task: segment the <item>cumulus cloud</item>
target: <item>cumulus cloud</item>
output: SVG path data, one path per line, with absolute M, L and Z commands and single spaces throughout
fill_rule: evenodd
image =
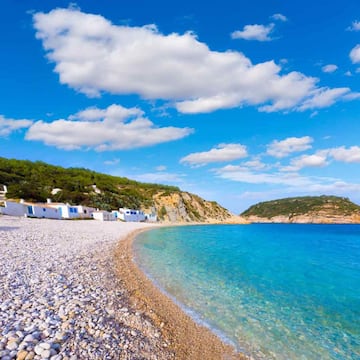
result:
M 192 133 L 194 130 L 187 128 L 165 127 L 156 127 L 155 124 L 143 116 L 143 111 L 138 108 L 127 108 L 114 104 L 105 109 L 93 108 L 86 109 L 68 117 L 68 119 L 59 119 L 49 123 L 41 121 L 35 122 L 29 129 L 26 135 L 26 140 L 34 140 L 43 141 L 45 144 L 55 146 L 59 148 L 69 150 L 85 148 L 93 148 L 97 151 L 101 151 L 121 149 L 129 149 L 148 146 L 175 140 L 180 139 Z
M 48 57 L 55 65 L 55 72 L 59 74 L 60 82 L 90 96 L 100 96 L 103 91 L 115 94 L 137 94 L 145 99 L 158 99 L 168 102 L 166 106 L 173 106 L 181 113 L 204 113 L 227 108 L 232 108 L 246 105 L 261 106 L 261 111 L 276 111 L 303 110 L 307 107 L 301 107 L 304 102 L 316 104 L 310 100 L 323 92 L 332 91 L 317 86 L 318 79 L 294 71 L 283 75 L 281 66 L 270 61 L 254 64 L 244 54 L 234 51 L 212 51 L 206 44 L 199 41 L 194 33 L 188 32 L 184 34 L 172 33 L 166 35 L 161 33 L 154 24 L 140 27 L 124 25 L 115 25 L 100 15 L 87 14 L 75 9 L 56 9 L 46 13 L 37 13 L 33 16 L 37 39 L 41 40 Z M 253 32 L 254 36 L 268 38 L 273 25 L 264 26 L 259 28 L 247 28 L 246 33 Z
M 324 167 L 324 166 L 328 165 L 326 153 L 322 152 L 318 152 L 318 153 L 310 155 L 303 155 L 299 157 L 292 159 L 290 163 L 290 166 L 286 166 L 281 168 L 281 171 L 297 171 L 303 168 L 308 167 Z
M 2 115 L 0 115 L 0 137 L 4 137 L 9 135 L 13 132 L 22 129 L 28 128 L 33 122 L 32 120 L 24 119 L 15 119 L 7 118 Z
M 259 41 L 271 41 L 272 39 L 270 36 L 275 26 L 275 24 L 271 23 L 267 25 L 252 24 L 254 25 L 245 25 L 243 29 L 244 30 L 240 30 L 234 31 L 231 35 L 232 39 L 256 40 Z
M 188 155 L 184 157 L 179 161 L 182 163 L 187 163 L 194 166 L 200 166 L 205 165 L 209 163 L 220 162 L 232 161 L 238 159 L 246 157 L 247 153 L 246 146 L 239 144 L 219 144 L 218 146 L 208 151 L 202 152 L 193 153 Z
M 343 146 L 341 147 L 335 148 L 328 150 L 330 156 L 331 156 L 337 161 L 339 161 L 349 163 L 360 163 L 360 147 L 358 146 L 352 146 L 348 148 L 347 148 Z
M 338 66 L 334 64 L 330 64 L 326 65 L 322 67 L 322 71 L 325 73 L 331 73 L 335 72 L 338 68 Z
M 277 14 L 273 14 L 271 17 L 271 19 L 278 21 L 287 22 L 288 20 L 286 16 L 280 13 L 275 13 Z
M 353 63 L 355 64 L 360 62 L 360 44 L 358 44 L 351 50 L 350 55 L 349 55 L 352 62 Z
M 287 156 L 291 154 L 291 153 L 304 151 L 309 149 L 312 147 L 311 144 L 314 140 L 308 136 L 303 137 L 290 137 L 280 141 L 275 140 L 267 146 L 267 154 L 273 156 L 277 158 L 282 158 Z
M 351 26 L 350 26 L 346 29 L 349 31 L 360 31 L 360 22 L 356 20 L 352 22 Z
M 261 159 L 254 159 L 243 163 L 242 165 L 247 167 L 252 168 L 256 170 L 262 170 L 268 167 L 269 166 L 264 163 L 259 160 Z

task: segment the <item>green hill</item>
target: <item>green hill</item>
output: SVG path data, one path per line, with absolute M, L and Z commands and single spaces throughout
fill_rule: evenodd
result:
M 137 208 L 156 212 L 161 219 L 172 221 L 205 221 L 210 218 L 225 220 L 232 215 L 215 202 L 206 201 L 195 195 L 183 192 L 178 187 L 158 184 L 141 183 L 127 178 L 108 175 L 82 168 L 65 168 L 48 164 L 40 161 L 34 162 L 23 160 L 0 158 L 0 184 L 7 185 L 8 192 L 5 196 L 9 199 L 22 199 L 35 202 L 45 202 L 47 198 L 51 198 L 53 202 L 60 202 L 85 205 L 106 210 L 116 209 L 120 207 Z
M 252 206 L 240 215 L 245 217 L 254 216 L 270 219 L 276 216 L 289 216 L 290 218 L 296 216 L 313 214 L 317 215 L 344 216 L 348 216 L 360 213 L 360 207 L 352 202 L 347 198 L 332 196 L 324 196 L 311 196 L 288 198 L 281 199 L 270 201 L 262 202 Z

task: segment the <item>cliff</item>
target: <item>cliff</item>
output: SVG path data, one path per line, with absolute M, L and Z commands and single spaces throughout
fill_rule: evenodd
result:
M 217 223 L 247 223 L 244 219 L 234 215 L 214 201 L 207 201 L 196 195 L 186 192 L 175 192 L 171 193 L 165 192 L 155 194 L 153 198 L 155 207 L 157 211 L 160 220 L 167 222 L 194 222 Z
M 346 198 L 331 196 L 323 196 L 287 198 L 259 203 L 251 207 L 240 215 L 248 221 L 255 223 L 334 223 L 339 224 L 360 223 L 360 207 Z

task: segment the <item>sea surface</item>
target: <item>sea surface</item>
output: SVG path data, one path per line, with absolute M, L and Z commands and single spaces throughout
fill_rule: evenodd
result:
M 220 225 L 175 227 L 161 228 L 143 233 L 138 236 L 134 244 L 135 259 L 138 264 L 160 288 L 180 304 L 195 320 L 205 324 L 227 341 L 235 345 L 238 349 L 259 359 L 360 359 L 360 225 L 311 225 L 289 224 L 253 224 L 249 225 Z

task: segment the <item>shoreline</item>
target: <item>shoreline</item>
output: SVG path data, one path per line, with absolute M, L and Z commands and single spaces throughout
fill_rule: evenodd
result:
M 147 228 L 134 231 L 118 242 L 114 255 L 115 259 L 116 273 L 121 280 L 128 291 L 130 296 L 130 300 L 133 304 L 135 308 L 143 312 L 146 317 L 148 317 L 161 332 L 162 336 L 165 341 L 164 346 L 173 353 L 175 359 L 199 359 L 203 358 L 208 360 L 225 359 L 239 359 L 243 360 L 248 358 L 243 354 L 239 353 L 230 345 L 223 343 L 219 337 L 208 328 L 197 323 L 187 314 L 171 299 L 162 292 L 146 275 L 134 261 L 134 255 L 132 245 L 137 235 L 145 231 L 152 230 Z

